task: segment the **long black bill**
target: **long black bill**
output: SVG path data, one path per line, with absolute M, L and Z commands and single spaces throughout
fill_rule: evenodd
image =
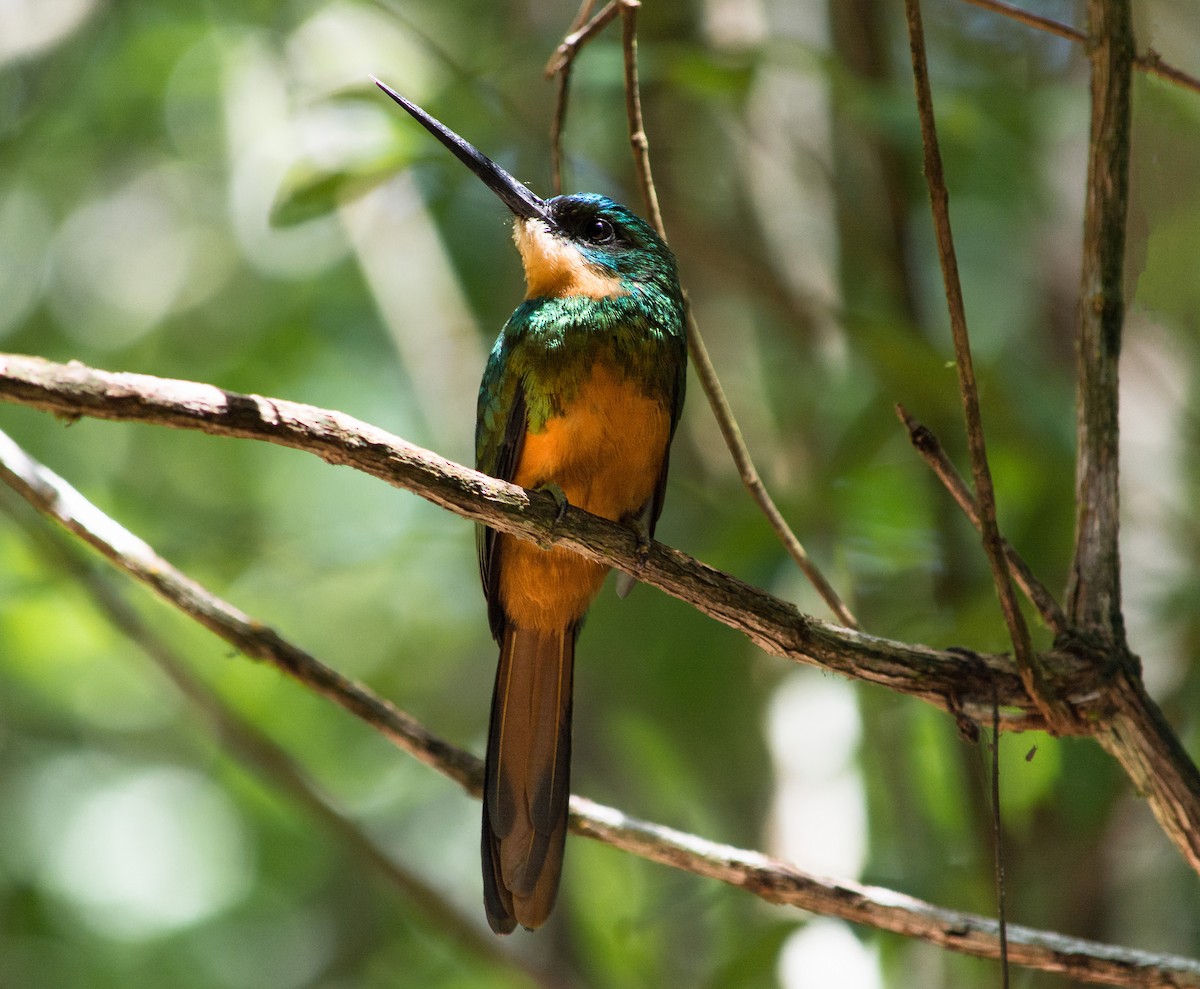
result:
M 405 98 L 372 75 L 371 80 L 386 94 L 417 120 L 490 188 L 516 216 L 526 218 L 540 218 L 553 225 L 553 221 L 544 201 L 472 145 L 415 104 Z

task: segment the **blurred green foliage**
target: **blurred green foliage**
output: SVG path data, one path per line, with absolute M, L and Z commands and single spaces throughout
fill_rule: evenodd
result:
M 564 4 L 326 0 L 5 3 L 0 17 L 0 349 L 193 380 L 340 409 L 467 463 L 484 350 L 521 294 L 519 262 L 491 195 L 368 85 L 373 72 L 418 101 L 544 193 L 552 90 L 540 73 L 575 11 Z M 845 939 L 735 891 L 573 837 L 558 912 L 544 931 L 502 943 L 509 966 L 448 929 L 229 747 L 92 601 L 32 510 L 4 494 L 0 553 L 0 985 L 27 989 L 150 985 L 234 989 L 527 986 L 531 967 L 556 986 L 992 986 L 996 966 L 865 930 Z M 908 446 L 891 408 L 901 401 L 964 463 L 957 390 L 929 224 L 899 6 L 871 0 L 806 5 L 770 0 L 644 3 L 639 44 L 647 124 L 667 225 L 710 348 L 761 470 L 788 518 L 871 632 L 913 641 L 1003 650 L 1006 639 L 977 539 Z M 985 757 L 958 738 L 950 718 L 917 702 L 786 666 L 677 602 L 644 588 L 624 602 L 602 595 L 579 644 L 575 788 L 641 817 L 789 857 L 817 872 L 880 883 L 960 910 L 994 911 Z M 31 410 L 0 406 L 0 427 L 188 573 L 455 742 L 481 752 L 493 666 L 469 525 L 403 492 L 288 450 L 113 422 L 61 423 Z M 1052 589 L 1066 579 L 1073 512 L 1073 330 L 1087 118 L 1087 74 L 1080 50 L 958 2 L 929 0 L 926 16 L 944 154 L 1003 530 Z M 1200 748 L 1197 415 L 1200 98 L 1153 79 L 1137 79 L 1124 396 L 1124 559 L 1128 627 L 1154 692 L 1194 756 Z M 1118 770 L 1092 743 L 1006 736 L 1001 749 L 1011 919 L 1153 950 L 1200 955 L 1200 888 Z M 364 832 L 481 931 L 476 804 L 337 709 L 243 658 L 115 577 L 124 598 L 245 719 L 275 740 Z M 826 616 L 740 488 L 698 387 L 690 389 L 659 538 Z M 620 44 L 612 31 L 587 49 L 573 76 L 565 184 L 636 202 L 622 105 Z M 1138 3 L 1139 42 L 1195 74 L 1200 22 L 1191 0 Z M 1063 987 L 1061 977 L 1020 974 L 1014 986 Z M 1073 21 L 1076 3 L 1030 4 Z

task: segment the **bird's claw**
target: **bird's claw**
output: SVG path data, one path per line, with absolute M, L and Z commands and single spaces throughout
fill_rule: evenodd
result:
M 635 551 L 637 562 L 637 568 L 640 573 L 643 570 L 649 558 L 652 545 L 652 541 L 648 532 L 644 525 L 639 523 L 634 525 L 634 530 L 637 540 Z
M 555 515 L 551 523 L 551 532 L 562 521 L 570 504 L 565 492 L 558 484 L 551 482 L 540 486 L 535 490 L 549 494 L 554 500 L 557 507 Z M 545 550 L 551 548 L 552 544 L 551 538 L 546 538 L 538 541 L 539 548 Z

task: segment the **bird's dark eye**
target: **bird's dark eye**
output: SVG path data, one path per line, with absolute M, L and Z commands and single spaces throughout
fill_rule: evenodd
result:
M 611 223 L 605 219 L 597 217 L 587 221 L 584 226 L 583 235 L 589 242 L 596 244 L 604 244 L 613 241 L 615 237 L 615 232 Z

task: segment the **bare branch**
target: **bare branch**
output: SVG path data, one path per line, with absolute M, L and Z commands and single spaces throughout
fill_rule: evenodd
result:
M 1160 826 L 1195 871 L 1200 873 L 1200 774 L 1160 709 L 1146 692 L 1139 673 L 1129 663 L 1120 663 L 1120 670 L 1109 687 L 1109 699 L 1114 711 L 1097 734 L 1099 743 L 1119 761 L 1137 793 L 1145 797 Z
M 978 719 L 990 716 L 993 689 L 998 690 L 1007 728 L 1041 728 L 1043 723 L 1008 657 L 906 644 L 849 630 L 801 614 L 795 606 L 654 541 L 644 554 L 634 531 L 569 506 L 564 514 L 550 493 L 531 492 L 461 466 L 344 414 L 288 401 L 225 391 L 214 386 L 134 374 L 102 372 L 76 363 L 63 365 L 31 357 L 0 355 L 0 398 L 63 415 L 146 422 L 227 436 L 261 440 L 313 453 L 334 464 L 347 465 L 413 492 L 450 511 L 517 537 L 563 546 L 628 573 L 740 631 L 768 653 L 879 684 Z M 1103 715 L 1102 685 L 1096 668 L 1060 651 L 1043 655 L 1059 696 L 1079 701 L 1096 717 Z M 246 652 L 260 655 L 264 631 L 242 616 Z M 154 578 L 157 561 L 147 560 L 146 568 Z M 182 597 L 191 600 L 196 593 L 184 587 Z M 465 786 L 475 767 L 464 767 Z M 196 618 L 206 623 L 207 610 L 202 608 Z
M 651 171 L 648 138 L 645 131 L 642 113 L 637 54 L 637 14 L 640 7 L 640 0 L 618 0 L 622 17 L 625 78 L 624 84 L 630 143 L 643 200 L 645 204 L 649 221 L 664 241 L 668 240 Z
M 556 79 L 556 93 L 555 108 L 551 120 L 550 143 L 552 188 L 556 195 L 563 194 L 562 163 L 562 137 L 565 126 L 569 95 L 569 82 L 575 56 L 583 42 L 579 33 L 584 30 L 598 31 L 607 23 L 606 19 L 593 28 L 589 20 L 596 0 L 584 0 L 568 32 L 567 38 L 552 57 L 545 70 L 546 77 Z M 616 10 L 611 3 L 612 10 L 607 15 L 610 21 Z M 577 39 L 573 44 L 568 44 L 572 39 Z
M 1121 610 L 1119 534 L 1119 362 L 1124 317 L 1123 276 L 1130 148 L 1131 77 L 1134 40 L 1129 0 L 1089 0 L 1091 87 L 1091 115 L 1077 342 L 1078 374 L 1075 550 L 1066 594 L 1066 609 L 1073 626 L 1112 645 L 1124 644 L 1124 625 Z
M 1027 11 L 1004 0 L 965 0 L 976 6 L 1002 15 L 1026 25 L 1074 42 L 1081 43 L 1086 41 L 1086 35 L 1078 29 L 1045 16 Z
M 571 797 L 572 830 L 654 861 L 744 889 L 762 899 L 928 941 L 962 953 L 994 958 L 1001 952 L 996 921 L 981 916 L 948 910 L 887 889 L 850 882 L 836 882 L 809 875 L 780 860 L 637 819 L 578 796 Z M 244 652 L 246 623 L 265 628 L 175 570 L 147 546 L 0 434 L 0 476 L 35 506 L 104 553 L 116 565 L 201 621 L 210 629 Z M 478 796 L 479 760 L 439 739 L 412 718 L 371 693 L 366 687 L 341 677 L 310 657 L 298 664 L 302 651 L 273 633 L 263 637 L 257 655 L 376 727 L 407 751 Z M 1200 963 L 1183 958 L 1146 953 L 1009 925 L 1007 951 L 1013 963 L 1100 984 L 1134 987 L 1200 987 Z M 199 597 L 206 602 L 205 617 L 195 614 L 189 602 Z M 148 563 L 165 571 L 161 577 L 147 571 Z
M 948 949 L 987 958 L 999 958 L 998 923 L 991 919 L 944 909 L 884 888 L 815 877 L 763 854 L 715 843 L 661 826 L 631 819 L 618 812 L 573 796 L 576 830 L 657 862 L 739 886 L 769 901 L 921 939 Z M 1200 986 L 1200 962 L 1158 957 L 1009 924 L 1008 951 L 1011 963 L 1065 974 L 1079 980 L 1111 985 L 1153 987 Z
M 982 529 L 978 504 L 966 483 L 951 462 L 937 436 L 927 427 L 913 418 L 903 406 L 898 404 L 895 410 L 908 431 L 910 442 L 934 472 L 977 531 Z M 1029 600 L 1036 607 L 1049 628 L 1057 635 L 1068 631 L 1068 626 L 1061 608 L 1047 588 L 1042 584 L 1008 541 L 1002 538 L 1001 543 L 1013 578 Z
M 607 26 L 618 15 L 618 0 L 610 0 L 600 12 L 585 24 L 578 26 L 581 18 L 586 18 L 594 4 L 586 0 L 567 35 L 551 57 L 544 71 L 547 78 L 551 78 L 563 70 L 564 66 L 573 61 L 583 46 Z

